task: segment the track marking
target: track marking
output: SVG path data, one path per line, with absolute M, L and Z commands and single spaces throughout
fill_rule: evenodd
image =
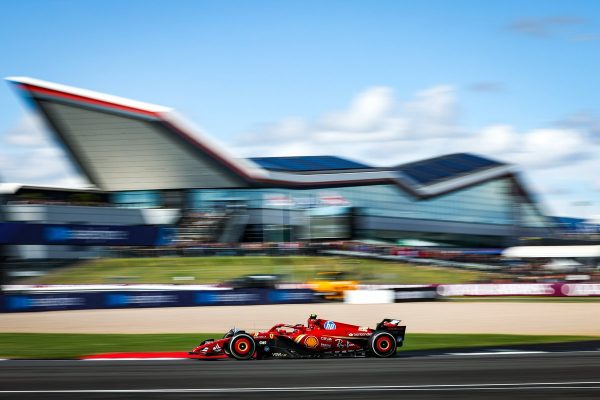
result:
M 446 353 L 447 355 L 468 356 L 479 356 L 486 355 L 484 356 L 493 355 L 512 355 L 541 354 L 550 353 L 546 351 L 491 351 L 489 352 L 464 352 L 450 353 Z
M 133 393 L 247 393 L 274 392 L 330 392 L 343 391 L 347 392 L 358 391 L 450 391 L 473 390 L 511 390 L 570 389 L 595 389 L 600 390 L 600 381 L 587 381 L 581 382 L 506 383 L 462 384 L 416 385 L 372 386 L 319 386 L 297 387 L 255 387 L 233 388 L 189 388 L 135 389 L 91 389 L 69 390 L 1 390 L 0 394 L 65 394 L 120 393 L 124 394 Z
M 185 360 L 189 358 L 172 358 L 165 357 L 163 358 L 92 358 L 80 359 L 80 361 L 147 361 L 145 360 L 152 361 L 173 360 Z

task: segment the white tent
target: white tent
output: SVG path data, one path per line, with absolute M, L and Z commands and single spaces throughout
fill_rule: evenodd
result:
M 576 261 L 568 259 L 554 259 L 542 267 L 548 270 L 560 272 L 565 271 L 575 271 L 579 268 L 583 266 L 582 264 Z
M 579 245 L 575 246 L 520 246 L 508 248 L 503 251 L 502 256 L 508 258 L 600 258 L 600 245 Z

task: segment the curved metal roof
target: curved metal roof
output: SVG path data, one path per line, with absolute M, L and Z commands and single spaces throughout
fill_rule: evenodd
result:
M 395 167 L 396 170 L 409 177 L 416 182 L 422 185 L 429 185 L 433 183 L 450 179 L 470 174 L 487 169 L 507 165 L 507 164 L 472 154 L 466 153 L 456 153 L 400 165 Z
M 370 166 L 350 160 L 335 156 L 325 155 L 323 156 L 302 156 L 280 157 L 264 157 L 250 158 L 250 160 L 262 167 L 269 170 L 281 171 L 298 172 L 327 171 L 334 171 L 356 169 L 373 169 Z
M 29 78 L 8 78 L 26 98 L 36 106 L 80 169 L 95 186 L 107 191 L 128 190 L 198 188 L 273 187 L 307 188 L 316 187 L 382 184 L 395 184 L 416 196 L 423 198 L 435 196 L 493 179 L 512 175 L 516 172 L 513 166 L 469 154 L 454 154 L 388 168 L 373 168 L 363 164 L 333 156 L 277 157 L 237 159 L 224 148 L 194 128 L 169 108 Z

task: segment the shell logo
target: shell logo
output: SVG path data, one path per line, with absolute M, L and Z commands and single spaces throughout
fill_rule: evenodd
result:
M 306 347 L 311 348 L 315 348 L 317 347 L 319 343 L 318 339 L 314 336 L 309 336 L 305 339 L 305 343 Z

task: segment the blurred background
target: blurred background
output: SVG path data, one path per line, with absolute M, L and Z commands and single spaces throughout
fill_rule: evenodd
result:
M 331 302 L 363 303 L 445 299 L 472 296 L 579 298 L 589 301 L 600 294 L 600 223 L 598 167 L 599 93 L 593 89 L 599 60 L 600 31 L 597 2 L 447 2 L 403 3 L 383 1 L 305 2 L 300 3 L 183 1 L 78 2 L 58 1 L 5 4 L 7 15 L 15 15 L 0 26 L 1 74 L 8 78 L 0 96 L 0 243 L 1 311 L 14 312 L 111 308 Z M 168 106 L 202 125 L 195 127 Z
M 256 0 L 22 0 L 0 2 L 0 301 L 0 397 L 29 398 L 263 398 L 397 398 L 399 391 L 410 391 L 413 398 L 536 398 L 599 398 L 600 388 L 600 157 L 600 2 L 591 0 L 411 1 L 372 0 L 290 1 Z M 327 325 L 347 328 L 326 360 L 205 361 L 189 351 L 226 333 L 266 331 L 275 324 L 302 324 L 314 313 Z M 406 327 L 406 337 L 396 337 L 399 357 L 359 359 L 374 354 L 348 345 L 365 339 L 383 318 Z M 303 329 L 288 326 L 290 346 L 301 346 Z M 268 354 L 320 357 L 310 350 L 277 354 L 279 337 Z M 231 344 L 212 347 L 216 358 L 224 358 Z M 372 348 L 379 332 L 367 339 Z

